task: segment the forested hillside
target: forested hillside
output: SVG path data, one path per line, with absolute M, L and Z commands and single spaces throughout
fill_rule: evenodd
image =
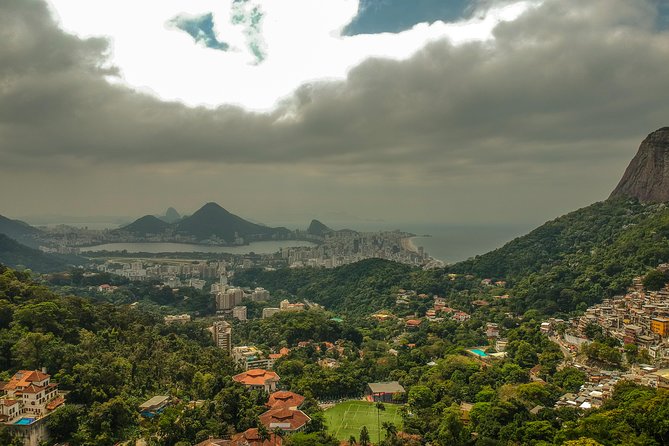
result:
M 173 326 L 162 325 L 162 317 L 126 306 L 92 303 L 87 299 L 60 296 L 32 282 L 27 274 L 11 270 L 0 265 L 0 369 L 5 371 L 0 379 L 7 379 L 15 370 L 46 367 L 63 390 L 68 390 L 67 405 L 51 416 L 49 422 L 55 440 L 72 440 L 73 445 L 110 445 L 120 440 L 154 433 L 163 437 L 162 445 L 173 445 L 182 439 L 188 444 L 232 431 L 242 431 L 254 425 L 256 416 L 264 410 L 262 396 L 255 392 L 248 392 L 229 378 L 235 373 L 230 358 L 215 346 L 203 325 Z M 183 401 L 174 412 L 165 413 L 166 424 L 144 424 L 141 428 L 137 405 L 156 394 L 168 394 Z M 209 401 L 206 406 L 185 410 L 185 402 L 199 399 Z
M 419 292 L 434 293 L 466 303 L 465 294 L 471 300 L 480 298 L 486 292 L 479 285 L 483 278 L 507 281 L 505 291 L 514 297 L 507 302 L 510 309 L 519 313 L 535 309 L 547 314 L 565 313 L 575 310 L 582 310 L 606 297 L 622 292 L 630 284 L 633 277 L 647 272 L 661 263 L 669 261 L 669 209 L 663 204 L 642 204 L 635 200 L 616 199 L 597 203 L 553 220 L 494 251 L 450 266 L 442 270 L 424 271 L 382 260 L 368 260 L 334 269 L 304 269 L 273 271 L 250 270 L 239 273 L 235 279 L 240 286 L 263 286 L 274 292 L 284 290 L 298 297 L 311 300 L 337 311 L 363 313 L 391 306 L 393 302 L 392 290 L 399 288 L 415 289 Z M 454 280 L 449 274 L 457 274 Z
M 242 286 L 262 286 L 275 293 L 283 290 L 300 298 L 321 304 L 334 311 L 351 312 L 366 314 L 391 305 L 394 301 L 390 291 L 395 288 L 412 286 L 412 272 L 418 271 L 406 265 L 379 259 L 369 259 L 333 269 L 317 269 L 313 268 L 297 269 L 286 269 L 278 271 L 266 271 L 257 269 L 240 271 L 235 274 L 235 283 Z
M 75 255 L 68 255 L 48 254 L 21 244 L 5 235 L 0 233 L 0 263 L 13 267 L 26 268 L 45 273 L 50 272 L 57 272 L 67 270 L 70 265 L 80 265 L 84 263 L 85 259 Z
M 515 297 L 514 305 L 517 310 L 536 308 L 548 313 L 578 309 L 582 310 L 605 297 L 621 292 L 630 284 L 633 277 L 643 273 L 663 262 L 669 262 L 669 209 L 663 204 L 642 204 L 635 200 L 616 199 L 597 203 L 548 222 L 525 236 L 517 238 L 501 248 L 486 254 L 450 267 L 449 271 L 457 273 L 474 274 L 479 277 L 508 281 Z

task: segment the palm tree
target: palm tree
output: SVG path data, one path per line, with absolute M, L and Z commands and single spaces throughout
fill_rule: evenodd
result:
M 375 406 L 377 410 L 377 423 L 378 435 L 378 439 L 379 445 L 381 441 L 381 436 L 380 438 L 381 433 L 380 418 L 380 413 L 381 411 L 385 411 L 385 405 L 381 402 L 377 402 Z
M 258 427 L 258 434 L 259 438 L 264 445 L 264 442 L 270 439 L 271 439 L 271 435 L 266 426 L 260 423 Z
M 282 439 L 284 435 L 284 431 L 279 427 L 275 427 L 272 431 L 272 432 L 274 435 L 274 445 L 276 446 L 277 444 L 277 437 L 281 438 Z
M 388 439 L 396 437 L 398 431 L 396 426 L 391 422 L 383 422 L 382 426 L 386 433 L 386 438 Z

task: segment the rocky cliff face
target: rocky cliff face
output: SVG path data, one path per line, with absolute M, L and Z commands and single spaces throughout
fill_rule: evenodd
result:
M 620 197 L 631 197 L 636 198 L 643 202 L 669 202 L 669 127 L 664 127 L 652 133 L 642 142 L 637 153 L 627 168 L 620 182 L 611 194 L 611 198 Z

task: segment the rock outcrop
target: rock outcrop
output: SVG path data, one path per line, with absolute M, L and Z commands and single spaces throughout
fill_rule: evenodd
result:
M 642 142 L 637 153 L 627 168 L 620 182 L 611 194 L 610 198 L 623 197 L 637 198 L 640 202 L 669 202 L 669 127 L 664 127 L 652 133 Z

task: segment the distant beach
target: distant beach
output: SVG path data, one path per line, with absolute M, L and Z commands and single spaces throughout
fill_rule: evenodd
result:
M 402 248 L 405 250 L 418 253 L 418 249 L 412 241 L 413 237 L 406 237 L 408 238 L 403 238 L 401 241 Z

